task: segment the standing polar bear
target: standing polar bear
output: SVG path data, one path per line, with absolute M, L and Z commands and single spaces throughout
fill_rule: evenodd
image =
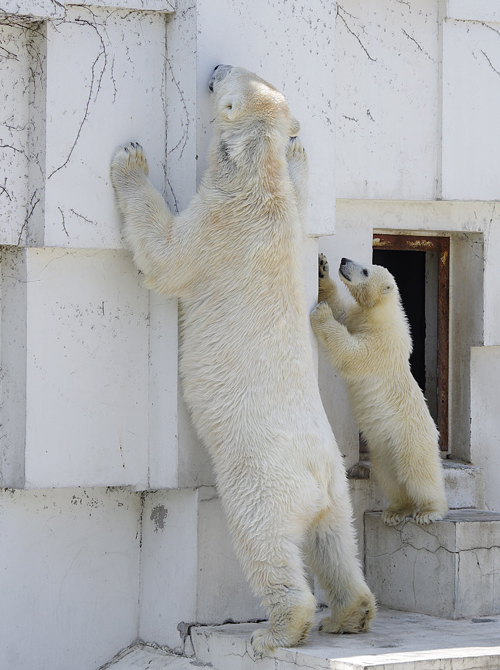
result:
M 336 285 L 330 277 L 326 257 L 321 254 L 319 260 L 319 303 L 312 313 L 311 320 L 314 331 L 323 344 L 334 367 L 345 379 L 354 417 L 369 445 L 374 473 L 390 504 L 383 514 L 384 523 L 393 526 L 411 515 L 418 524 L 426 524 L 443 518 L 447 510 L 443 476 L 438 447 L 438 434 L 422 393 L 410 370 L 409 361 L 412 345 L 409 328 L 395 281 L 387 269 L 376 265 L 364 267 L 348 259 L 342 259 L 339 274 L 355 302 L 343 300 Z
M 213 461 L 220 495 L 239 560 L 252 587 L 268 611 L 271 627 L 253 632 L 253 650 L 261 655 L 278 646 L 290 647 L 303 641 L 313 621 L 315 602 L 306 577 L 303 556 L 316 575 L 331 608 L 331 616 L 321 622 L 325 632 L 360 632 L 367 629 L 375 611 L 374 599 L 365 582 L 356 555 L 356 545 L 351 523 L 352 514 L 342 459 L 321 404 L 308 334 L 308 318 L 301 272 L 301 255 L 307 187 L 307 159 L 297 138 L 299 124 L 291 115 L 283 95 L 257 76 L 241 68 L 222 65 L 215 69 L 209 83 L 215 110 L 214 137 L 209 156 L 209 165 L 198 192 L 186 210 L 175 218 L 147 178 L 147 164 L 141 147 L 133 143 L 116 153 L 110 173 L 124 224 L 125 238 L 150 288 L 181 298 L 181 372 L 184 394 L 195 426 Z

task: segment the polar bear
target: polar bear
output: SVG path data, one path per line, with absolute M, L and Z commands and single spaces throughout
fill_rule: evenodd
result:
M 174 217 L 147 178 L 147 164 L 142 148 L 135 142 L 118 151 L 112 162 L 111 176 L 124 226 L 124 234 L 139 269 L 145 274 L 147 285 L 166 295 L 179 296 L 181 312 L 180 367 L 184 395 L 196 429 L 213 460 L 218 490 L 239 560 L 252 588 L 267 609 L 271 626 L 254 632 L 252 642 L 255 654 L 264 654 L 279 646 L 289 647 L 303 642 L 314 618 L 315 602 L 305 571 L 304 557 L 327 595 L 332 614 L 321 623 L 325 632 L 360 632 L 367 629 L 375 611 L 374 598 L 366 584 L 356 556 L 356 541 L 351 525 L 352 513 L 342 459 L 323 409 L 314 372 L 301 267 L 301 254 L 307 186 L 307 160 L 297 136 L 300 124 L 291 116 L 285 97 L 267 82 L 243 68 L 221 65 L 215 69 L 209 83 L 215 112 L 214 133 L 207 170 L 199 190 L 186 210 Z
M 374 473 L 390 505 L 383 513 L 384 523 L 394 526 L 410 515 L 419 525 L 442 519 L 447 510 L 444 482 L 438 446 L 438 434 L 423 395 L 410 370 L 409 361 L 412 345 L 408 323 L 400 299 L 395 280 L 386 268 L 374 265 L 365 267 L 345 258 L 340 263 L 339 276 L 347 287 L 354 301 L 343 299 L 330 275 L 326 257 L 321 254 L 319 260 L 319 303 L 311 315 L 312 326 L 334 367 L 345 379 L 354 417 L 369 445 Z

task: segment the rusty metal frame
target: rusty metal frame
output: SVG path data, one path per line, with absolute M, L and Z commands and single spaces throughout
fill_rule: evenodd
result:
M 440 435 L 440 451 L 448 452 L 448 435 L 449 413 L 448 393 L 449 383 L 449 285 L 450 263 L 450 237 L 444 237 L 412 235 L 402 234 L 373 234 L 373 247 L 377 249 L 407 251 L 438 252 L 438 333 L 437 356 L 437 422 Z

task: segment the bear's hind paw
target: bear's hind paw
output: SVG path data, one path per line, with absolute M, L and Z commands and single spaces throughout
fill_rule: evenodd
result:
M 370 592 L 363 596 L 359 597 L 353 604 L 334 617 L 332 616 L 324 618 L 320 623 L 319 630 L 325 633 L 349 633 L 356 634 L 368 631 L 376 612 L 376 604 L 373 596 Z
M 385 524 L 389 526 L 395 526 L 402 522 L 407 518 L 413 516 L 414 511 L 412 509 L 408 509 L 387 509 L 382 512 L 382 519 Z
M 422 510 L 413 514 L 413 521 L 419 525 L 426 525 L 433 522 L 442 520 L 445 515 L 436 510 Z

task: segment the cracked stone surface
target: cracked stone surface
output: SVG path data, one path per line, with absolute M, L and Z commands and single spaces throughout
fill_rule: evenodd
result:
M 197 658 L 200 662 L 211 663 L 216 670 L 289 670 L 300 668 L 339 670 L 362 668 L 376 668 L 380 670 L 428 670 L 432 667 L 442 670 L 464 670 L 498 668 L 500 664 L 500 617 L 489 617 L 452 621 L 419 614 L 382 609 L 375 619 L 372 631 L 361 635 L 331 635 L 319 633 L 316 627 L 309 636 L 306 644 L 298 648 L 276 650 L 273 658 L 254 659 L 249 639 L 257 624 L 241 624 L 192 629 L 191 633 Z M 317 613 L 318 621 L 325 613 Z
M 452 510 L 443 521 L 423 527 L 409 521 L 392 528 L 385 526 L 379 513 L 366 513 L 365 518 L 365 563 L 367 579 L 381 604 L 399 609 L 452 618 L 500 613 L 500 590 L 498 586 L 500 574 L 500 513 L 477 510 Z

